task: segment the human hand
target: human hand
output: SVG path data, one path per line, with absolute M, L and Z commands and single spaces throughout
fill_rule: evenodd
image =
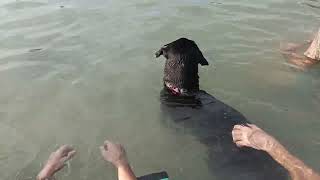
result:
M 66 162 L 72 158 L 76 153 L 76 152 L 71 146 L 67 145 L 63 145 L 57 150 L 50 155 L 48 160 L 45 165 L 41 171 L 38 175 L 38 180 L 42 180 L 48 178 L 52 178 L 54 174 L 60 170 L 64 167 Z
M 127 166 L 128 164 L 128 162 L 125 150 L 121 144 L 114 143 L 110 141 L 106 140 L 104 143 L 104 145 L 100 147 L 101 153 L 104 159 L 109 162 L 113 164 L 114 166 L 118 168 L 122 166 Z
M 232 135 L 234 143 L 239 147 L 244 147 L 242 146 L 248 147 L 255 148 L 253 149 L 268 151 L 272 149 L 272 148 L 277 142 L 274 138 L 255 125 L 251 124 L 247 124 L 247 126 L 241 125 L 235 125 L 232 131 Z

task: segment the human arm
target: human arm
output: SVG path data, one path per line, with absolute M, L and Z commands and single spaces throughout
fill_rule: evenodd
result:
M 67 145 L 63 145 L 57 150 L 50 155 L 49 158 L 44 166 L 37 176 L 37 180 L 54 180 L 54 174 L 60 170 L 64 167 L 66 162 L 72 158 L 76 153 L 76 151 L 71 147 Z
M 137 180 L 137 179 L 129 164 L 126 154 L 125 150 L 121 144 L 117 144 L 110 141 L 105 141 L 103 146 L 100 147 L 101 153 L 104 159 L 109 162 L 113 164 L 117 169 L 118 173 L 118 180 Z
M 239 125 L 235 125 L 232 132 L 233 141 L 235 142 L 237 146 L 242 147 L 244 146 L 249 147 L 267 152 L 269 155 L 286 169 L 287 169 L 292 179 L 293 180 L 320 180 L 320 176 L 316 172 L 306 165 L 300 160 L 294 156 L 289 152 L 273 137 L 268 134 L 258 127 L 249 123 L 247 126 Z

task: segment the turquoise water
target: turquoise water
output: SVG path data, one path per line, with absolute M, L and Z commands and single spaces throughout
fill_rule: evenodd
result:
M 206 148 L 190 135 L 178 133 L 164 126 L 161 120 L 159 93 L 162 86 L 162 75 L 164 60 L 154 59 L 154 53 L 164 44 L 182 36 L 195 40 L 211 65 L 200 68 L 201 88 L 243 113 L 246 117 L 278 138 L 289 150 L 315 169 L 320 171 L 320 119 L 320 92 L 320 64 L 304 73 L 289 65 L 279 53 L 280 44 L 287 42 L 300 42 L 308 38 L 319 28 L 320 4 L 317 0 L 269 0 L 265 1 L 251 0 L 208 1 L 204 0 L 194 0 L 176 1 L 134 0 L 128 1 L 86 0 L 1 0 L 0 7 L 0 179 L 8 180 L 17 179 L 22 180 L 33 179 L 48 156 L 58 145 L 66 143 L 71 144 L 78 150 L 78 154 L 66 169 L 58 175 L 59 179 L 77 180 L 82 179 L 116 179 L 115 169 L 101 160 L 98 147 L 106 138 L 123 143 L 127 149 L 130 160 L 137 175 L 167 170 L 172 179 L 224 179 L 211 173 L 207 166 Z

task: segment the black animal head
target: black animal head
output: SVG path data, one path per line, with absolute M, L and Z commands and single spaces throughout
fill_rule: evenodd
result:
M 189 92 L 194 91 L 198 91 L 199 87 L 198 64 L 204 66 L 209 64 L 198 47 L 194 41 L 185 38 L 181 38 L 166 45 L 165 45 L 158 51 L 155 54 L 157 58 L 163 55 L 166 59 L 164 71 L 164 84 L 168 86 L 169 83 L 171 87 L 185 90 Z

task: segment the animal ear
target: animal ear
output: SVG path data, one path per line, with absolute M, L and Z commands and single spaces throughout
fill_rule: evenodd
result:
M 162 47 L 160 47 L 162 48 L 155 53 L 156 58 L 160 57 L 161 55 L 165 55 L 163 54 L 167 52 L 166 51 L 167 45 L 166 45 Z
M 200 59 L 199 64 L 203 66 L 208 65 L 209 65 L 208 61 L 203 57 L 204 58 Z
M 208 61 L 207 61 L 200 50 L 199 50 L 197 58 L 198 58 L 198 63 L 203 66 L 208 65 L 209 65 Z
M 155 53 L 156 58 L 161 57 L 159 56 L 163 55 L 163 49 L 162 48 Z

